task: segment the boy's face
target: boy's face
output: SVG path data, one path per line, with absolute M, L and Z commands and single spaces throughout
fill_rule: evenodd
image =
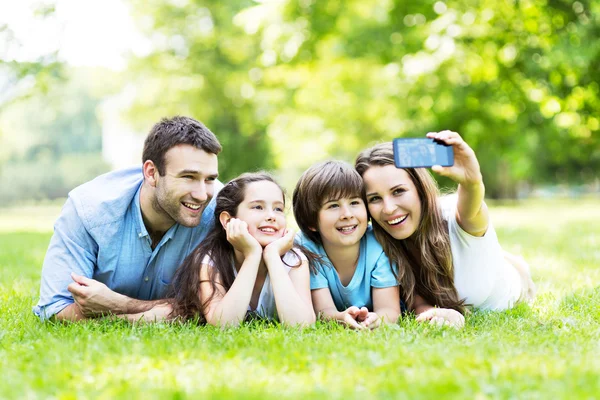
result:
M 329 199 L 320 207 L 318 218 L 318 231 L 321 237 L 325 250 L 329 249 L 352 246 L 358 244 L 367 229 L 367 211 L 363 200 L 359 197 L 352 198 Z

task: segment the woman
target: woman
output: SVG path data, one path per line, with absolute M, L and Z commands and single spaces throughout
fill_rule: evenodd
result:
M 535 289 L 524 259 L 506 253 L 502 250 L 489 219 L 488 209 L 484 201 L 485 190 L 479 165 L 474 152 L 458 133 L 449 131 L 427 133 L 427 137 L 452 146 L 455 154 L 454 165 L 450 167 L 433 166 L 433 171 L 458 183 L 456 195 L 441 198 L 436 184 L 428 171 L 422 168 L 397 169 L 394 164 L 392 143 L 379 144 L 360 153 L 354 165 L 365 183 L 365 198 L 376 235 L 389 258 L 397 263 L 399 268 L 399 279 L 407 305 L 419 315 L 418 319 L 457 325 L 462 324 L 463 304 L 486 310 L 501 310 L 513 307 L 516 303 L 533 297 Z

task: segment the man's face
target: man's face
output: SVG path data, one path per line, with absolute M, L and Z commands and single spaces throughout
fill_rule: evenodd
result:
M 166 152 L 165 157 L 165 175 L 161 176 L 156 172 L 156 195 L 152 205 L 155 211 L 168 217 L 175 222 L 187 227 L 195 227 L 200 223 L 203 210 L 214 195 L 214 183 L 218 175 L 218 167 L 217 156 L 190 145 L 177 145 Z

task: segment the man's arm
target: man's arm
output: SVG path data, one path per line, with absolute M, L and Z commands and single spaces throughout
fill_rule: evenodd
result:
M 75 274 L 71 274 L 73 282 L 69 284 L 67 288 L 73 297 L 74 303 L 69 305 L 54 316 L 58 321 L 77 321 L 85 319 L 114 314 L 136 314 L 143 313 L 152 309 L 158 305 L 169 303 L 169 299 L 164 299 L 147 301 L 134 299 L 116 292 L 110 289 L 104 284 L 96 280 Z

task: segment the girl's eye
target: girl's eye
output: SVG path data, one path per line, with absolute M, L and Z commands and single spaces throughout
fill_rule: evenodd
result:
M 283 208 L 279 207 L 275 207 L 274 211 L 275 210 L 277 212 L 283 212 L 284 210 Z
M 359 205 L 362 203 L 360 202 L 361 201 L 355 200 L 351 202 L 351 205 Z
M 331 204 L 326 208 L 330 209 L 339 207 L 338 206 L 338 204 L 337 204 L 333 203 L 335 204 Z

